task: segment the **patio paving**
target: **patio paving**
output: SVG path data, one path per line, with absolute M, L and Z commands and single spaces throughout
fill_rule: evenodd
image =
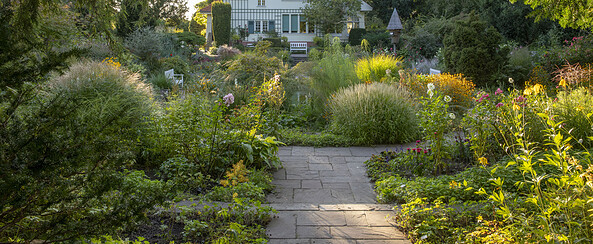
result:
M 388 149 L 394 149 L 400 146 L 378 146 L 374 147 L 326 148 L 300 147 L 281 147 L 278 154 L 285 167 L 274 173 L 275 192 L 268 196 L 269 205 L 279 211 L 268 226 L 266 231 L 271 243 L 366 243 L 410 243 L 401 232 L 394 227 L 390 217 L 394 214 L 391 205 L 377 204 L 372 184 L 367 176 L 363 162 L 369 159 L 372 154 L 377 154 Z

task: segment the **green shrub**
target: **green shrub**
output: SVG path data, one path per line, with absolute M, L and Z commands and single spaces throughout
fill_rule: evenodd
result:
M 319 61 L 316 67 L 312 69 L 311 74 L 313 92 L 313 108 L 320 117 L 324 112 L 326 104 L 330 95 L 339 89 L 355 84 L 360 83 L 360 80 L 356 77 L 354 62 L 352 58 L 339 51 L 335 52 L 330 52 L 328 51 L 324 53 L 324 57 Z
M 534 68 L 532 60 L 531 53 L 527 47 L 522 48 L 518 48 L 513 50 L 510 54 L 508 66 L 505 69 L 505 73 L 508 77 L 512 77 L 517 84 L 520 85 L 526 84 L 524 83 L 529 80 L 530 73 Z
M 165 54 L 165 52 L 174 49 L 172 40 L 162 33 L 157 32 L 150 28 L 140 28 L 131 33 L 124 41 L 124 46 L 140 59 L 140 61 L 146 64 L 151 71 L 160 69 L 158 59 L 167 55 L 172 57 L 172 53 Z
M 468 19 L 457 21 L 454 30 L 445 36 L 444 43 L 444 61 L 448 71 L 454 73 L 462 73 L 468 77 L 479 86 L 485 86 L 492 83 L 495 79 L 494 75 L 498 73 L 508 60 L 508 48 L 499 48 L 502 37 L 494 27 L 490 26 L 485 22 L 479 20 L 477 16 L 471 15 Z
M 173 85 L 172 81 L 165 76 L 164 72 L 158 72 L 158 73 L 151 75 L 148 79 L 148 83 L 152 84 L 152 86 L 156 89 L 171 89 Z
M 160 167 L 159 172 L 164 181 L 165 181 L 175 190 L 182 191 L 193 191 L 198 190 L 205 187 L 208 182 L 207 181 L 210 176 L 205 176 L 200 172 L 198 167 L 194 164 L 189 163 L 187 159 L 181 156 L 179 157 L 171 158 L 162 163 Z
M 212 31 L 214 36 L 214 40 L 218 46 L 226 44 L 229 44 L 231 35 L 231 4 L 222 2 L 213 2 L 212 5 Z
M 308 57 L 310 61 L 318 61 L 322 59 L 323 53 L 316 48 L 312 48 L 309 50 Z
M 361 81 L 370 82 L 383 82 L 387 80 L 388 73 L 394 75 L 397 80 L 399 70 L 402 69 L 401 58 L 397 58 L 393 56 L 389 55 L 374 55 L 371 57 L 369 57 L 358 60 L 356 64 L 356 73 L 358 77 Z
M 367 32 L 366 29 L 360 28 L 354 28 L 352 29 L 351 29 L 348 37 L 349 37 L 348 41 L 351 46 L 357 46 L 361 44 L 362 38 L 366 33 Z
M 374 49 L 378 47 L 390 47 L 391 45 L 391 37 L 389 33 L 390 32 L 382 31 L 377 31 L 375 32 L 369 32 L 363 35 L 362 38 L 368 41 L 371 47 L 371 49 Z
M 262 39 L 265 41 L 269 41 L 271 43 L 271 47 L 282 47 L 282 41 L 281 43 L 282 39 L 279 37 L 276 37 L 272 38 L 266 38 Z
M 160 67 L 164 70 L 174 69 L 176 75 L 177 74 L 183 74 L 186 81 L 189 77 L 189 66 L 185 60 L 179 56 L 172 56 L 174 57 L 169 57 L 163 58 L 159 60 L 160 64 Z M 163 74 L 165 73 L 163 72 L 159 72 Z
M 329 110 L 331 114 L 331 128 L 338 133 L 343 134 L 365 144 L 398 143 L 408 142 L 416 138 L 419 134 L 415 108 L 410 98 L 410 94 L 406 90 L 394 86 L 381 83 L 374 83 L 370 84 L 360 84 L 345 88 L 337 92 L 333 95 L 329 105 Z
M 228 60 L 233 58 L 236 56 L 241 54 L 241 52 L 239 49 L 229 46 L 225 44 L 226 45 L 223 45 L 219 46 L 216 52 L 219 57 L 224 60 Z
M 185 31 L 187 32 L 179 32 L 174 34 L 177 36 L 177 39 L 191 45 L 196 45 L 200 46 L 205 44 L 206 40 L 204 36 L 199 35 L 193 32 L 189 32 Z
M 268 57 L 265 55 L 259 55 L 253 52 L 249 52 L 240 55 L 236 58 L 228 63 L 227 62 L 228 67 L 225 73 L 225 81 L 234 85 L 234 80 L 236 80 L 239 85 L 250 88 L 259 86 L 262 82 L 273 77 L 275 73 L 283 74 L 287 68 L 282 62 L 283 61 L 275 57 Z
M 577 140 L 571 143 L 575 143 L 580 140 L 586 148 L 593 146 L 591 140 L 586 140 L 593 135 L 593 130 L 591 126 L 593 119 L 591 115 L 593 112 L 593 95 L 590 90 L 583 88 L 578 88 L 571 91 L 560 91 L 557 95 L 558 100 L 556 105 L 554 108 L 554 113 L 558 116 L 557 120 L 564 123 L 563 128 L 567 131 L 571 131 L 570 135 Z
M 34 99 L 17 107 L 10 117 L 2 117 L 4 122 L 0 127 L 0 188 L 3 193 L 0 199 L 0 206 L 3 225 L 0 231 L 0 241 L 43 239 L 47 241 L 61 241 L 112 233 L 119 228 L 124 228 L 144 217 L 144 212 L 164 200 L 163 185 L 159 182 L 147 180 L 142 172 L 128 172 L 124 171 L 136 157 L 138 136 L 143 127 L 143 122 L 152 110 L 151 89 L 139 80 L 137 74 L 129 74 L 112 65 L 95 62 L 82 62 L 73 65 L 68 72 L 40 86 L 42 90 L 30 90 L 36 94 Z
M 539 53 L 537 63 L 542 66 L 547 73 L 551 73 L 560 67 L 569 64 L 573 65 L 578 64 L 583 65 L 593 63 L 593 54 L 583 50 L 590 50 L 593 46 L 593 35 L 590 34 L 585 36 L 573 37 L 570 41 L 566 40 L 564 41 L 565 46 L 556 47 Z

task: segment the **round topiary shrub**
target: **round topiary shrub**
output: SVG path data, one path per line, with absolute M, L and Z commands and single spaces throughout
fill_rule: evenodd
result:
M 415 108 L 409 93 L 403 88 L 381 83 L 372 83 L 370 84 L 360 84 L 348 87 L 340 90 L 333 95 L 329 105 L 329 110 L 331 114 L 331 128 L 336 132 L 351 137 L 361 144 L 404 143 L 415 139 L 419 134 Z

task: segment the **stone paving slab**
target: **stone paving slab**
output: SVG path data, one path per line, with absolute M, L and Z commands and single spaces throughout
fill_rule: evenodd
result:
M 394 213 L 393 206 L 382 204 L 377 204 L 372 185 L 366 174 L 366 169 L 363 162 L 369 159 L 371 155 L 397 147 L 384 145 L 376 147 L 326 148 L 300 147 L 281 147 L 278 154 L 285 167 L 274 173 L 274 179 L 272 183 L 276 185 L 275 191 L 267 197 L 270 206 L 279 211 L 268 226 L 266 232 L 270 239 L 270 243 L 294 244 L 299 243 L 307 244 L 322 243 L 352 243 L 356 244 L 383 243 L 395 243 L 399 244 L 410 243 L 394 226 L 391 217 Z

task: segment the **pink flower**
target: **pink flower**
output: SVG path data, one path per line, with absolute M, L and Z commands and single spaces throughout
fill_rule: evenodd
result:
M 520 96 L 518 97 L 514 100 L 518 103 L 520 103 L 526 100 L 527 99 L 522 96 Z
M 503 106 L 503 103 L 498 103 L 496 106 L 497 108 Z
M 420 143 L 421 141 L 422 140 L 417 140 L 416 143 Z
M 498 95 L 503 93 L 503 91 L 499 88 L 498 87 L 495 93 L 495 95 Z
M 227 107 L 234 103 L 234 95 L 233 97 L 232 93 L 230 93 L 226 95 L 223 98 L 224 102 Z

